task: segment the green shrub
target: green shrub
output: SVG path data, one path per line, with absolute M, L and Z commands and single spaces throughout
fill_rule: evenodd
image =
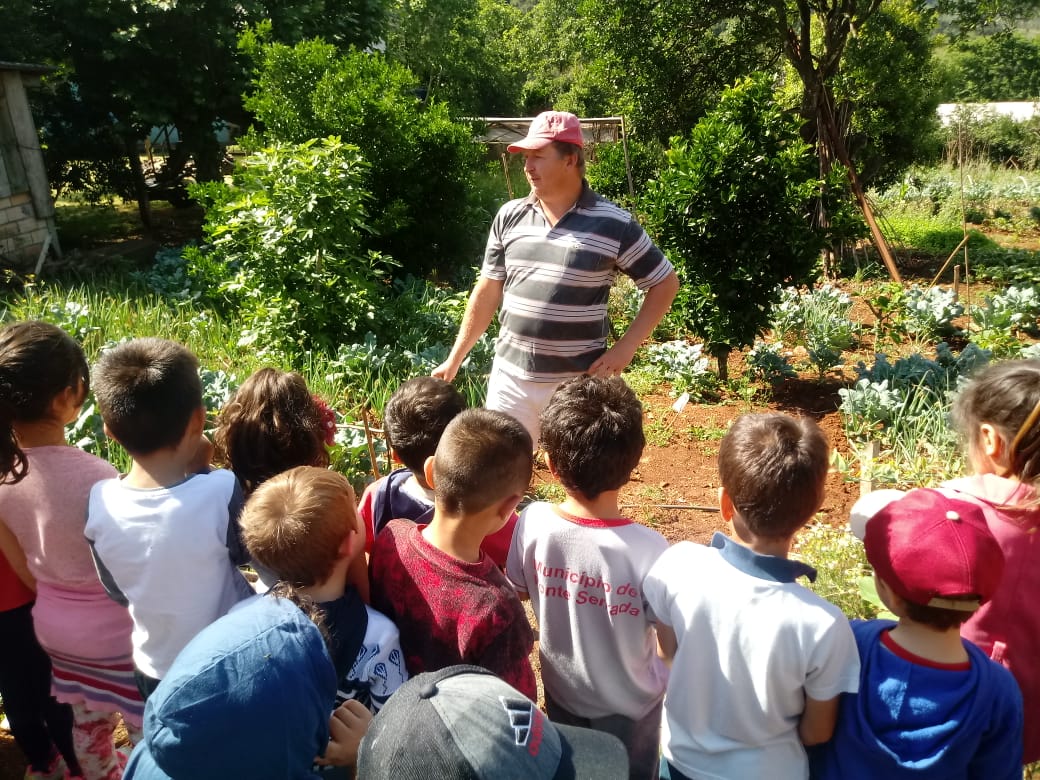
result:
M 673 138 L 661 176 L 649 185 L 644 202 L 650 230 L 676 267 L 683 285 L 672 309 L 680 311 L 688 328 L 705 342 L 707 350 L 718 360 L 720 375 L 725 379 L 726 359 L 731 349 L 749 346 L 767 325 L 781 285 L 810 283 L 815 277 L 822 238 L 811 228 L 811 204 L 819 189 L 814 157 L 798 135 L 799 121 L 775 103 L 769 78 L 759 75 L 743 81 L 725 92 L 718 107 L 700 120 L 688 138 Z
M 292 47 L 274 44 L 253 49 L 258 62 L 251 92 L 244 103 L 262 124 L 266 141 L 301 143 L 310 139 L 336 135 L 360 148 L 369 164 L 362 185 L 373 195 L 369 208 L 372 230 L 361 246 L 395 257 L 404 272 L 422 276 L 433 270 L 448 271 L 471 265 L 482 246 L 491 217 L 491 204 L 475 203 L 473 181 L 479 169 L 479 150 L 469 126 L 452 120 L 444 103 L 421 103 L 416 96 L 417 79 L 407 69 L 375 52 L 351 51 L 345 54 L 320 41 L 307 41 Z
M 628 169 L 626 169 L 624 146 L 620 143 L 598 145 L 591 151 L 586 172 L 586 177 L 592 189 L 612 200 L 627 206 L 634 206 L 633 198 L 629 190 Z M 636 196 L 645 190 L 647 183 L 657 176 L 665 161 L 664 150 L 657 142 L 636 141 L 629 139 L 628 144 L 628 158 L 631 171 L 633 188 Z
M 389 260 L 364 248 L 363 239 L 369 233 L 367 207 L 370 197 L 363 187 L 366 165 L 357 148 L 333 138 L 298 145 L 280 144 L 255 152 L 244 160 L 234 174 L 233 185 L 213 184 L 194 192 L 209 203 L 204 229 L 213 245 L 206 249 L 187 249 L 188 261 L 223 269 L 224 277 L 218 287 L 236 309 L 243 326 L 239 345 L 291 361 L 298 355 L 314 348 L 331 348 L 364 331 L 374 318 L 389 266 Z

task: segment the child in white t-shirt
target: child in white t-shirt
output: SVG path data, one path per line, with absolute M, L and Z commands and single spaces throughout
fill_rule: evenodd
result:
M 507 562 L 507 575 L 519 592 L 530 596 L 540 627 L 539 647 L 547 713 L 553 722 L 605 731 L 619 737 L 628 749 L 631 779 L 656 777 L 662 704 L 668 672 L 656 653 L 656 637 L 646 612 L 641 583 L 648 570 L 669 544 L 661 534 L 624 516 L 618 505 L 619 492 L 638 463 L 645 445 L 640 401 L 622 379 L 583 376 L 565 382 L 555 391 L 541 416 L 541 437 L 549 468 L 564 486 L 567 496 L 560 504 L 534 503 L 524 510 L 516 527 Z

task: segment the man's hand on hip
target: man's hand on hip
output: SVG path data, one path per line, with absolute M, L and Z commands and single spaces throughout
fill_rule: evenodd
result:
M 619 376 L 626 369 L 633 359 L 635 351 L 622 341 L 618 341 L 611 347 L 598 359 L 591 364 L 587 372 L 590 376 L 603 377 Z

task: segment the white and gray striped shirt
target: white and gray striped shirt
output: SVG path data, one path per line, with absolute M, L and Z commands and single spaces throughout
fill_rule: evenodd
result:
M 492 225 L 481 273 L 484 277 L 504 281 L 504 296 L 499 318 L 501 327 L 495 353 L 506 372 L 528 381 L 557 382 L 563 377 L 583 373 L 605 351 L 609 325 L 607 311 L 609 292 L 618 270 L 627 275 L 644 291 L 663 281 L 673 270 L 671 265 L 630 213 L 592 191 L 586 182 L 577 203 L 552 227 L 534 196 L 507 202 L 497 214 Z

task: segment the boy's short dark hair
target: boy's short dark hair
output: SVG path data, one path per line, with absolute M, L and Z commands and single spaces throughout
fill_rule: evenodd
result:
M 530 435 L 521 423 L 504 412 L 482 409 L 469 409 L 460 414 L 448 424 L 436 450 L 434 462 L 434 486 L 438 507 L 451 514 L 470 514 L 478 512 L 514 494 L 522 494 L 529 484 L 533 469 L 533 445 Z
M 918 604 L 903 600 L 906 617 L 913 622 L 922 624 L 937 630 L 943 631 L 960 626 L 973 616 L 977 610 L 966 611 L 941 608 Z M 976 596 L 966 596 L 965 601 L 978 601 Z
M 719 469 L 721 481 L 737 511 L 752 534 L 765 538 L 789 538 L 808 522 L 822 504 L 829 465 L 829 444 L 819 426 L 809 418 L 797 418 L 779 413 L 744 414 L 735 420 L 721 442 L 719 453 Z
M 93 385 L 100 413 L 112 436 L 132 455 L 147 455 L 180 442 L 192 417 L 203 404 L 202 388 L 196 356 L 181 344 L 168 340 L 148 337 L 136 339 L 119 345 L 103 353 L 93 369 Z
M 247 500 L 240 518 L 243 539 L 250 554 L 258 563 L 271 570 L 279 579 L 296 588 L 310 587 L 327 581 L 340 554 L 341 544 L 351 531 L 360 531 L 361 527 L 356 514 L 354 493 L 346 476 L 327 469 L 311 466 L 300 466 L 277 475 L 262 483 Z
M 384 410 L 383 419 L 384 430 L 388 446 L 392 448 L 402 463 L 415 474 L 421 475 L 427 458 L 434 455 L 441 437 L 446 427 L 456 416 L 467 408 L 466 400 L 452 384 L 441 379 L 428 376 L 411 378 L 398 387 L 389 400 Z
M 557 388 L 541 415 L 541 442 L 560 481 L 568 491 L 592 500 L 606 491 L 619 489 L 627 483 L 644 450 L 645 442 L 642 420 L 642 406 L 636 395 L 620 377 L 598 378 L 585 375 L 566 381 Z

